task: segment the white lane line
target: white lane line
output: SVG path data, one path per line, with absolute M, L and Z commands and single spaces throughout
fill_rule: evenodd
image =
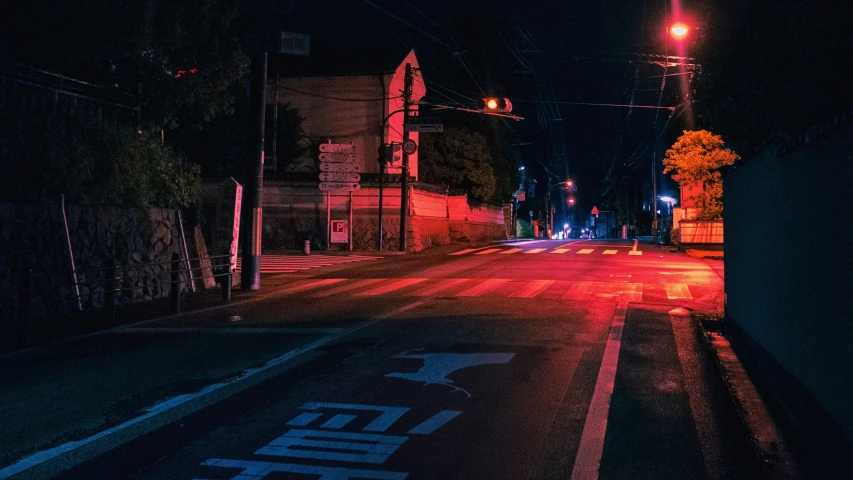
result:
M 500 254 L 509 254 L 516 253 L 523 250 L 520 248 L 510 248 L 512 249 L 505 250 L 500 252 Z
M 501 249 L 495 248 L 491 248 L 482 251 L 476 252 L 475 255 L 485 255 L 501 251 Z
M 615 250 L 606 250 L 602 252 L 605 255 L 614 255 L 619 251 Z
M 427 280 L 426 278 L 406 278 L 386 285 L 357 294 L 359 296 L 376 296 L 392 292 Z
M 633 251 L 633 250 L 628 252 L 629 255 L 638 256 L 640 256 L 644 253 L 641 251 Z
M 282 364 L 304 353 L 315 350 L 385 319 L 390 318 L 423 305 L 424 301 L 417 301 L 386 313 L 375 316 L 363 322 L 290 351 L 268 361 L 262 366 L 245 370 L 239 375 L 222 382 L 209 385 L 194 393 L 179 395 L 148 408 L 144 414 L 80 440 L 71 441 L 49 449 L 38 452 L 0 470 L 0 479 L 6 479 L 40 466 L 76 451 L 73 457 L 63 460 L 67 468 L 78 465 L 118 446 L 133 440 L 154 430 L 200 410 L 257 384 L 281 372 L 275 369 Z M 30 473 L 34 476 L 46 476 L 37 470 Z
M 692 300 L 693 298 L 691 294 L 687 285 L 682 283 L 669 283 L 664 285 L 665 290 L 667 295 L 667 298 L 671 300 L 677 300 L 681 299 Z
M 524 252 L 526 254 L 532 254 L 539 253 L 547 249 L 543 248 L 533 248 L 535 249 L 531 249 Z
M 508 279 L 488 279 L 473 287 L 457 294 L 456 297 L 471 297 L 476 296 L 489 291 L 500 286 L 509 281 Z
M 561 299 L 577 301 L 582 301 L 591 296 L 592 291 L 595 286 L 595 282 L 576 282 L 570 287 L 562 297 Z
M 430 434 L 463 412 L 459 411 L 443 410 L 410 430 L 406 433 L 411 434 L 415 434 L 426 435 Z
M 551 252 L 551 253 L 556 254 L 562 254 L 567 252 L 571 249 L 565 248 L 558 248 L 552 251 Z
M 466 279 L 455 278 L 441 281 L 437 284 L 431 286 L 411 293 L 412 296 L 430 296 L 448 289 L 461 284 L 469 280 L 470 279 Z
M 377 283 L 386 280 L 381 278 L 376 278 L 372 279 L 364 279 L 351 284 L 344 285 L 326 290 L 309 296 L 315 298 L 319 298 L 326 297 L 346 292 Z
M 455 252 L 448 254 L 451 255 L 462 255 L 473 252 L 479 250 L 475 248 L 468 248 L 470 249 L 465 249 Z
M 553 280 L 538 280 L 527 283 L 529 284 L 525 288 L 510 295 L 510 297 L 515 298 L 532 298 L 539 294 L 556 281 Z
M 590 248 L 584 248 L 575 253 L 579 255 L 584 255 L 589 254 L 595 250 Z
M 584 426 L 577 455 L 574 464 L 570 480 L 597 480 L 603 449 L 610 405 L 618 363 L 619 352 L 627 311 L 627 303 L 621 302 L 617 308 L 612 322 L 596 384 Z

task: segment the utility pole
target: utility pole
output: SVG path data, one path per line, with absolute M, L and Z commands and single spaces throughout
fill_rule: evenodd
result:
M 264 52 L 252 55 L 250 100 L 251 116 L 247 159 L 250 165 L 250 176 L 247 180 L 244 190 L 242 222 L 243 241 L 242 250 L 241 285 L 243 290 L 260 290 L 261 234 L 262 214 L 263 176 L 267 62 L 268 53 Z
M 402 154 L 401 198 L 400 227 L 400 237 L 399 250 L 404 253 L 407 249 L 407 228 L 408 206 L 408 188 L 409 166 L 409 154 L 404 150 Z M 405 65 L 404 89 L 403 98 L 404 103 L 403 116 L 404 114 L 403 127 L 403 142 L 409 139 L 409 132 L 406 126 L 410 114 L 412 93 L 412 68 L 410 62 Z

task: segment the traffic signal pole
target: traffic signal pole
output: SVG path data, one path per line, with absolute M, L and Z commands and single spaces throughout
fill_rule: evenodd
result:
M 266 93 L 267 53 L 257 53 L 252 56 L 250 101 L 251 115 L 247 160 L 250 166 L 250 175 L 243 190 L 242 231 L 242 251 L 241 286 L 243 290 L 260 290 L 261 233 L 262 217 L 263 167 Z
M 404 253 L 407 249 L 407 228 L 408 206 L 408 188 L 409 166 L 409 154 L 404 151 L 402 153 L 401 200 L 400 225 L 400 237 L 399 250 Z M 404 130 L 403 137 L 404 142 L 409 139 L 409 132 L 406 126 L 410 113 L 411 108 L 412 88 L 412 68 L 410 63 L 407 63 L 405 69 L 403 101 L 404 101 L 404 106 L 403 112 L 404 118 L 403 126 Z

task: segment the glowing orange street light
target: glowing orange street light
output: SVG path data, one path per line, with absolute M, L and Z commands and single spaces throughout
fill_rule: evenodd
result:
M 681 23 L 677 23 L 672 25 L 669 30 L 671 35 L 676 39 L 683 39 L 688 33 L 689 29 L 685 24 Z

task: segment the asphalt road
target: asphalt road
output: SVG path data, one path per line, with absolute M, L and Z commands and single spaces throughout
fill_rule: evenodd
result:
M 58 478 L 159 479 L 494 479 L 684 479 L 761 478 L 761 470 L 715 366 L 701 342 L 696 316 L 721 314 L 723 281 L 705 261 L 630 241 L 541 241 L 392 257 L 325 272 L 283 276 L 264 281 L 290 282 L 283 294 L 267 300 L 176 320 L 149 323 L 137 330 L 161 333 L 209 330 L 227 338 L 260 329 L 320 336 L 280 362 L 281 373 L 73 468 Z

